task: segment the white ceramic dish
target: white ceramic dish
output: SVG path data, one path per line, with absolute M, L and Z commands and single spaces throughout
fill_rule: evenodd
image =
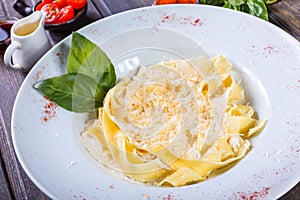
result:
M 244 75 L 244 82 L 250 99 L 261 118 L 268 118 L 268 123 L 262 133 L 253 140 L 253 148 L 244 158 L 229 170 L 222 174 L 203 182 L 188 186 L 176 188 L 165 188 L 145 186 L 120 179 L 97 163 L 90 157 L 81 144 L 78 131 L 82 128 L 87 115 L 76 115 L 52 104 L 31 86 L 39 80 L 59 75 L 66 72 L 65 66 L 71 38 L 67 38 L 53 48 L 39 61 L 28 75 L 19 92 L 15 102 L 12 119 L 12 134 L 15 150 L 23 168 L 36 185 L 52 199 L 215 199 L 276 199 L 285 193 L 299 182 L 300 176 L 300 117 L 299 113 L 300 91 L 300 47 L 299 42 L 283 31 L 269 23 L 246 14 L 216 7 L 196 5 L 174 5 L 172 6 L 156 6 L 134 10 L 112 16 L 96 22 L 84 28 L 79 31 L 104 49 L 116 66 L 118 76 L 122 76 L 125 71 L 119 70 L 127 63 L 136 65 L 155 62 L 160 59 L 195 56 L 203 52 L 199 45 L 211 56 L 221 53 L 228 57 Z M 157 52 L 163 52 L 163 57 Z M 150 52 L 152 56 L 145 56 Z

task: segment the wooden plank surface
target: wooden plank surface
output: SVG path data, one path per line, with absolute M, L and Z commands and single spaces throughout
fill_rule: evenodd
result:
M 25 76 L 22 72 L 9 69 L 3 64 L 3 59 L 1 54 L 0 66 L 1 64 L 0 73 L 0 81 L 1 85 L 0 90 L 0 128 L 1 126 L 0 135 L 0 148 L 2 160 L 3 160 L 2 169 L 6 176 L 8 180 L 5 179 L 6 185 L 1 185 L 1 189 L 9 186 L 9 190 L 4 190 L 8 193 L 2 195 L 0 199 L 23 199 L 34 198 L 34 195 L 42 200 L 47 197 L 37 189 L 37 188 L 31 181 L 20 166 L 14 153 L 13 147 L 11 139 L 11 128 L 10 124 L 11 120 L 11 116 L 14 100 L 20 86 L 24 80 Z M 13 1 L 1 1 L 1 10 L 4 15 L 9 15 L 21 18 L 22 16 L 15 12 L 12 7 Z M 27 3 L 34 3 L 31 1 L 27 1 Z M 8 192 L 11 191 L 11 194 Z
M 299 41 L 300 41 L 300 0 L 281 0 L 273 4 L 272 4 L 268 6 L 270 22 L 285 30 Z
M 118 4 L 114 3 L 117 1 L 105 0 L 103 0 L 107 6 L 109 10 L 111 10 L 112 13 L 118 13 L 129 10 L 141 7 L 149 6 L 153 4 L 153 0 L 120 0 Z
M 9 189 L 10 189 L 8 184 L 9 182 L 5 179 L 7 178 L 6 175 L 6 171 L 3 171 L 3 169 L 5 169 L 3 165 L 4 164 L 2 158 L 1 154 L 0 157 L 0 199 L 4 199 L 8 200 L 12 198 L 11 197 Z M 2 128 L 0 125 L 0 129 Z
M 18 161 L 14 152 L 11 137 L 11 115 L 14 101 L 17 93 L 26 75 L 20 71 L 10 69 L 3 64 L 3 57 L 1 54 L 0 63 L 0 81 L 1 85 L 0 90 L 0 140 L 0 149 L 3 162 L 1 169 L 2 174 L 7 176 L 8 180 L 6 180 L 0 173 L 1 193 L 0 199 L 9 199 L 9 198 L 22 200 L 31 199 L 45 200 L 49 198 L 37 188 L 24 172 Z M 91 22 L 99 19 L 102 17 L 93 4 L 89 0 L 87 16 L 81 23 L 81 27 Z M 9 0 L 0 2 L 1 8 L 0 7 L 1 14 L 14 16 L 21 18 L 22 16 L 17 13 L 12 7 L 13 1 Z M 49 33 L 54 44 L 55 44 L 70 33 Z M 34 0 L 25 2 L 29 5 L 33 5 L 38 1 Z M 11 190 L 11 195 L 9 191 L 9 190 Z
M 21 84 L 26 76 L 24 73 L 7 68 L 3 63 L 3 58 L 0 54 L 0 139 L 0 200 L 13 199 L 18 199 L 22 200 L 31 199 L 45 200 L 50 199 L 36 187 L 24 172 L 19 163 L 14 152 L 11 137 L 11 116 L 14 100 Z M 270 22 L 282 28 L 299 40 L 300 40 L 300 17 L 299 13 L 300 7 L 300 0 L 282 0 L 273 5 L 269 6 Z M 107 16 L 134 8 L 152 5 L 153 0 L 88 0 L 88 11 L 85 19 L 79 23 L 79 28 L 89 23 Z M 12 15 L 20 18 L 21 16 L 12 9 L 13 0 L 0 0 L 0 15 Z M 300 193 L 300 186 L 299 184 L 280 199 L 281 200 L 299 199 Z M 70 33 L 49 33 L 53 44 L 55 44 Z M 33 5 L 38 0 L 25 0 L 29 5 Z

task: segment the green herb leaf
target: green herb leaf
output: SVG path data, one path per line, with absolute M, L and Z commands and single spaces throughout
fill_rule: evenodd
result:
M 261 18 L 267 21 L 268 21 L 268 13 L 267 8 L 265 4 L 264 0 L 247 0 L 246 4 L 244 5 L 242 11 L 250 14 Z
M 265 0 L 263 1 L 267 4 L 272 4 L 278 1 L 279 0 Z
M 226 8 L 228 8 L 234 10 L 241 11 L 241 6 L 239 5 L 236 6 L 232 4 L 228 1 L 226 1 L 223 7 Z
M 225 8 L 234 9 L 232 10 L 242 11 L 249 14 L 259 17 L 267 21 L 268 21 L 268 13 L 266 4 L 269 4 L 274 3 L 278 0 L 200 0 L 201 3 L 211 5 L 223 6 Z
M 111 61 L 102 49 L 85 37 L 79 33 L 73 32 L 72 37 L 72 41 L 67 64 L 68 73 L 81 73 L 93 78 L 96 82 L 100 83 L 104 90 L 107 91 L 111 88 L 116 84 L 116 76 L 114 67 Z
M 106 94 L 103 88 L 93 79 L 83 74 L 72 73 L 70 74 L 66 74 L 56 77 L 47 79 L 37 83 L 33 86 L 39 91 L 60 106 L 70 111 L 79 112 L 79 113 L 92 111 L 102 106 L 103 100 Z
M 239 6 L 245 3 L 245 1 L 243 0 L 228 0 L 229 3 L 234 6 Z
M 219 5 L 224 3 L 224 0 L 200 0 L 201 3 L 211 5 Z

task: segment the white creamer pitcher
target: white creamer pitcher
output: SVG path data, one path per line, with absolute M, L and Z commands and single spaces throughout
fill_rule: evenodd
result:
M 11 43 L 6 50 L 4 56 L 4 63 L 8 66 L 15 69 L 21 69 L 24 71 L 29 71 L 33 66 L 40 58 L 43 54 L 51 48 L 51 46 L 46 34 L 44 27 L 45 19 L 45 14 L 40 11 L 36 11 L 30 15 L 17 21 L 11 28 Z

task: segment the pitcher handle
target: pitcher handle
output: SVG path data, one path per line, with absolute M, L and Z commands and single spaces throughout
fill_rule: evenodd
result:
M 18 64 L 13 64 L 12 61 L 12 55 L 13 53 L 16 49 L 21 47 L 21 45 L 20 44 L 16 42 L 12 42 L 7 48 L 4 55 L 4 63 L 8 66 L 14 69 L 21 69 L 21 66 Z

